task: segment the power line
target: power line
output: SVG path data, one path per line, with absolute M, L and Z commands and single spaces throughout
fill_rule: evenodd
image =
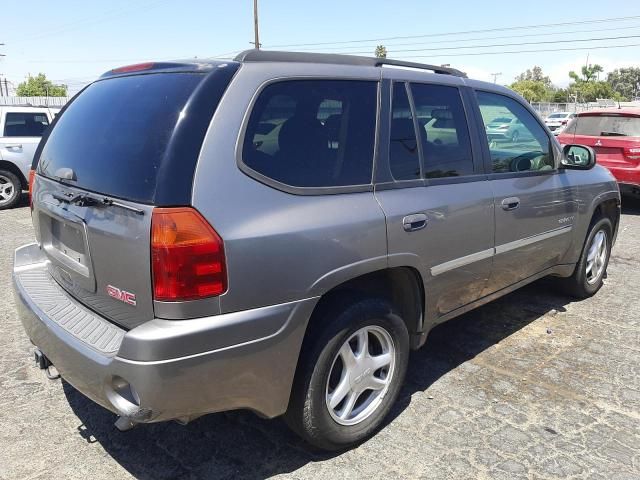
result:
M 479 37 L 460 39 L 450 39 L 425 42 L 416 42 L 404 43 L 386 44 L 385 47 L 392 50 L 394 47 L 405 46 L 430 45 L 437 44 L 447 44 L 474 41 L 493 40 L 509 38 L 513 38 L 513 35 L 503 35 L 505 36 Z M 322 51 L 335 51 L 339 53 L 353 53 L 352 49 L 375 49 L 376 43 L 369 45 L 362 45 L 346 47 L 333 47 L 323 48 Z M 576 33 L 584 33 L 584 30 L 571 30 L 573 31 L 551 32 L 544 34 L 550 36 L 571 34 Z M 640 25 L 631 25 L 633 26 L 616 27 L 616 31 L 623 30 L 636 29 L 640 28 Z M 530 37 L 540 37 L 541 33 L 534 33 L 532 34 L 522 34 L 518 36 L 519 38 Z M 611 28 L 603 29 L 590 29 L 589 33 L 605 31 L 610 32 Z M 317 49 L 300 49 L 296 51 L 308 51 L 310 52 L 317 51 Z
M 618 48 L 635 47 L 640 46 L 640 42 L 636 44 L 615 45 L 601 46 L 595 46 L 571 48 L 538 49 L 532 50 L 505 51 L 491 52 L 483 52 L 463 53 L 435 55 L 417 55 L 403 56 L 403 58 L 424 58 L 447 57 L 472 56 L 497 55 L 508 54 L 535 53 L 548 52 L 565 51 L 594 50 L 614 48 Z
M 488 33 L 502 31 L 510 31 L 524 29 L 553 27 L 599 23 L 603 23 L 624 21 L 640 19 L 640 16 L 630 16 L 628 17 L 619 17 L 568 22 L 519 26 L 505 27 L 489 29 L 473 30 L 418 35 L 385 37 L 331 42 L 304 43 L 292 44 L 266 45 L 270 48 L 329 45 L 333 45 L 368 42 L 378 41 L 399 40 L 403 39 L 435 37 L 457 35 L 480 33 Z
M 537 45 L 548 44 L 567 43 L 588 42 L 592 41 L 613 40 L 623 39 L 640 38 L 640 35 L 634 35 L 630 36 L 625 36 L 605 37 L 581 39 L 574 39 L 552 40 L 533 42 L 506 43 L 498 44 L 470 45 L 465 46 L 447 47 L 422 48 L 416 49 L 407 49 L 395 50 L 389 49 L 392 53 L 432 51 L 455 50 L 481 48 L 489 48 L 514 46 Z M 359 52 L 351 52 L 357 54 L 369 53 L 366 51 Z

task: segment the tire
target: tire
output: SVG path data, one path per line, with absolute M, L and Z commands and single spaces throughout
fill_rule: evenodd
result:
M 520 136 L 518 131 L 516 130 L 512 133 L 511 140 L 513 143 L 517 143 L 519 139 Z
M 324 450 L 338 450 L 353 446 L 373 435 L 381 425 L 397 397 L 405 377 L 409 353 L 409 336 L 405 323 L 387 301 L 377 299 L 366 298 L 335 302 L 315 319 L 323 329 L 311 336 L 313 343 L 305 341 L 296 373 L 288 410 L 285 415 L 285 420 L 290 428 L 310 444 Z M 370 357 L 363 356 L 362 341 L 366 337 Z M 381 390 L 369 390 L 366 386 L 375 384 Z M 343 358 L 350 358 L 351 368 L 344 363 Z M 384 342 L 390 341 L 391 349 L 385 350 Z M 340 398 L 344 399 L 331 407 L 330 399 L 337 402 Z M 349 412 L 349 404 L 354 402 L 356 406 Z M 388 360 L 387 366 L 375 369 Z M 387 382 L 384 388 L 380 388 L 381 382 Z
M 591 226 L 583 247 L 580 259 L 572 276 L 563 280 L 563 284 L 567 293 L 577 298 L 583 299 L 594 295 L 602 286 L 610 256 L 613 227 L 611 221 L 607 218 L 599 218 Z M 597 247 L 602 240 L 604 249 L 600 251 Z M 597 258 L 595 263 L 591 262 L 594 251 Z
M 12 172 L 5 170 L 0 170 L 0 210 L 9 209 L 15 207 L 21 199 L 22 188 L 22 184 L 19 178 Z

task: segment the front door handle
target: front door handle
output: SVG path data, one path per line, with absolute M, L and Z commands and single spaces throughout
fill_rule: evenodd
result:
M 427 215 L 420 213 L 408 215 L 403 218 L 403 228 L 406 232 L 410 232 L 420 230 L 427 226 Z
M 520 199 L 517 197 L 509 197 L 502 200 L 501 205 L 503 210 L 508 211 L 517 209 L 520 205 Z

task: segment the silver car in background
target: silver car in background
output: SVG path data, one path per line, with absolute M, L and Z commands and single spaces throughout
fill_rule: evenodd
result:
M 620 199 L 617 183 L 588 146 L 560 145 L 523 99 L 507 88 L 470 79 L 455 69 L 376 58 L 251 50 L 230 61 L 159 62 L 128 66 L 108 72 L 68 103 L 45 135 L 37 155 L 31 204 L 36 240 L 15 251 L 13 275 L 19 315 L 42 369 L 56 368 L 64 379 L 89 398 L 120 416 L 115 425 L 123 431 L 142 423 L 177 420 L 183 423 L 208 413 L 245 408 L 270 419 L 281 415 L 307 442 L 330 451 L 356 445 L 377 431 L 398 397 L 412 350 L 422 347 L 433 327 L 544 276 L 556 276 L 561 287 L 580 299 L 595 294 L 601 286 L 618 227 Z M 519 135 L 491 141 L 497 117 L 517 122 Z
M 43 134 L 51 123 L 56 112 L 51 109 L 44 107 L 16 106 L 0 106 L 0 210 L 14 207 L 20 200 L 22 191 L 28 189 L 29 173 L 37 146 Z
M 547 116 L 544 120 L 545 124 L 554 135 L 559 135 L 564 129 L 570 120 L 576 117 L 576 113 L 566 112 L 556 112 Z

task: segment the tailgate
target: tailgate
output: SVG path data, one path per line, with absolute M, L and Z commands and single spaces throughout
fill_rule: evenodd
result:
M 59 199 L 84 193 L 82 191 L 37 175 L 35 188 L 37 199 L 34 203 L 33 218 L 39 242 L 49 261 L 49 272 L 56 281 L 75 298 L 87 306 L 120 326 L 129 329 L 153 318 L 153 307 L 150 259 L 150 238 L 151 207 L 122 201 L 122 204 L 138 209 L 141 213 L 117 206 L 85 206 L 68 203 Z

